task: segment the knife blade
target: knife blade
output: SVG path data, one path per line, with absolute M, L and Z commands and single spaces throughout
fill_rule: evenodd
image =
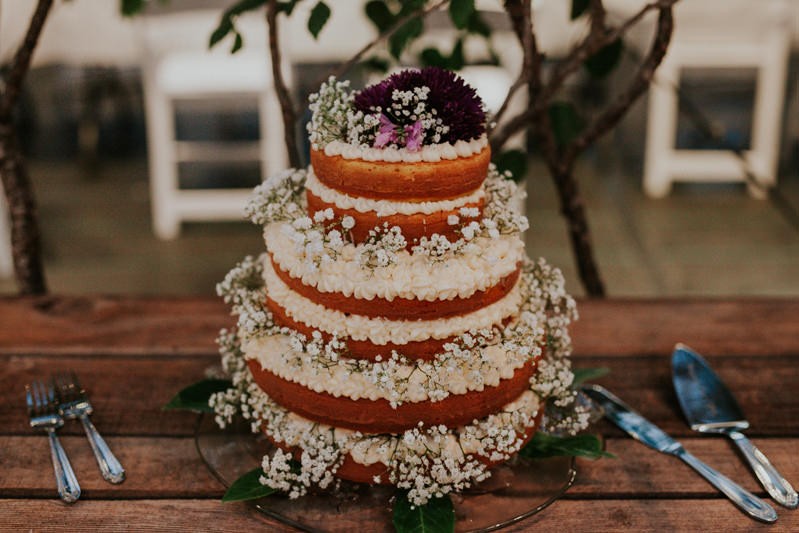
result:
M 599 385 L 584 385 L 581 390 L 602 408 L 606 417 L 636 440 L 660 452 L 676 456 L 693 468 L 707 481 L 725 495 L 737 506 L 752 518 L 769 523 L 777 520 L 776 510 L 767 503 L 744 489 L 685 450 L 682 444 L 670 436 L 607 390 Z
M 731 392 L 712 369 L 705 359 L 684 344 L 676 344 L 672 357 L 672 379 L 681 408 L 691 428 L 696 431 L 704 433 L 719 433 L 727 436 L 733 440 L 765 489 L 776 502 L 788 508 L 796 508 L 799 503 L 799 496 L 788 481 L 781 475 L 762 452 L 754 446 L 741 431 L 748 428 L 749 424 Z

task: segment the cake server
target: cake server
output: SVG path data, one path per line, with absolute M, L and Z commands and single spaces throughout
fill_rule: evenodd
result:
M 793 487 L 780 474 L 761 451 L 756 448 L 742 432 L 749 427 L 749 423 L 745 418 L 738 404 L 730 391 L 702 357 L 683 344 L 677 344 L 672 357 L 672 377 L 678 399 L 686 419 L 693 430 L 704 433 L 716 433 L 726 435 L 735 443 L 763 486 L 771 497 L 779 504 L 789 508 L 796 508 L 799 503 L 799 497 Z
M 602 408 L 605 416 L 635 439 L 644 444 L 660 452 L 678 457 L 704 477 L 708 482 L 724 494 L 737 506 L 752 518 L 765 522 L 775 522 L 777 518 L 776 510 L 767 503 L 730 480 L 685 450 L 681 444 L 627 405 L 617 397 L 599 385 L 586 385 L 580 389 Z

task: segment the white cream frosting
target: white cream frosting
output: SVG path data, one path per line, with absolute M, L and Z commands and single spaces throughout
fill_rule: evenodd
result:
M 524 256 L 524 245 L 517 235 L 503 235 L 496 239 L 478 238 L 473 241 L 477 251 L 458 255 L 441 262 L 432 262 L 424 256 L 411 254 L 404 250 L 396 253 L 397 259 L 395 264 L 371 270 L 364 269 L 358 261 L 356 247 L 351 244 L 345 245 L 334 261 L 321 263 L 317 268 L 310 268 L 292 241 L 281 229 L 281 223 L 267 225 L 264 231 L 266 245 L 276 263 L 293 278 L 300 279 L 303 284 L 314 287 L 321 292 L 337 292 L 349 297 L 371 300 L 377 297 L 391 301 L 396 297 L 429 301 L 465 298 L 494 286 L 503 278 L 512 273 Z
M 400 214 L 404 215 L 425 214 L 453 211 L 468 204 L 475 204 L 485 197 L 485 192 L 482 186 L 469 194 L 450 200 L 417 202 L 381 200 L 362 197 L 354 197 L 329 187 L 322 183 L 315 175 L 312 169 L 309 169 L 307 180 L 305 185 L 307 190 L 327 203 L 336 205 L 339 209 L 353 209 L 362 213 L 375 212 L 379 218 Z
M 256 359 L 263 368 L 285 380 L 299 384 L 313 391 L 351 399 L 388 400 L 394 403 L 417 402 L 443 399 L 446 395 L 437 395 L 435 399 L 430 396 L 431 383 L 450 394 L 458 395 L 499 385 L 500 380 L 512 378 L 516 369 L 520 368 L 528 359 L 524 356 L 509 352 L 498 344 L 486 346 L 467 364 L 438 365 L 428 362 L 420 363 L 422 367 L 404 364 L 380 364 L 378 372 L 371 372 L 367 369 L 352 372 L 352 360 L 340 359 L 333 365 L 314 364 L 315 360 L 293 350 L 288 335 L 274 335 L 254 338 L 243 343 L 242 348 L 246 359 Z M 401 391 L 401 395 L 396 395 L 398 385 Z
M 488 144 L 487 136 L 484 134 L 479 137 L 470 141 L 458 140 L 455 144 L 443 143 L 423 146 L 420 151 L 410 151 L 405 148 L 385 148 L 381 149 L 354 145 L 338 140 L 331 141 L 324 146 L 324 153 L 328 156 L 341 156 L 345 159 L 361 159 L 367 161 L 402 162 L 409 163 L 422 162 L 437 162 L 443 160 L 452 160 L 462 157 L 468 157 L 482 151 Z
M 474 312 L 458 316 L 432 320 L 398 321 L 352 314 L 348 315 L 339 311 L 329 309 L 291 290 L 278 276 L 269 261 L 264 261 L 263 272 L 267 293 L 293 319 L 325 332 L 358 340 L 368 340 L 377 345 L 384 345 L 388 343 L 400 344 L 431 339 L 443 339 L 469 331 L 474 331 L 487 328 L 518 312 L 522 303 L 521 285 L 518 280 L 509 293 L 499 300 Z
M 537 395 L 531 391 L 525 391 L 517 398 L 503 407 L 500 412 L 461 427 L 447 430 L 445 434 L 428 437 L 418 444 L 425 448 L 420 450 L 419 455 L 442 455 L 460 459 L 469 454 L 483 454 L 487 451 L 480 441 L 481 437 L 494 433 L 508 427 L 514 427 L 519 431 L 524 430 L 524 425 L 515 423 L 519 418 L 529 420 L 531 425 L 540 407 L 540 401 Z M 311 421 L 295 413 L 287 411 L 285 416 L 281 418 L 280 436 L 284 444 L 290 447 L 301 445 L 302 436 L 313 429 L 319 432 L 334 431 L 334 440 L 342 444 L 356 463 L 363 465 L 381 463 L 388 465 L 399 441 L 403 440 L 403 435 L 364 435 L 360 432 L 343 428 L 339 428 Z M 257 394 L 267 397 L 260 389 Z

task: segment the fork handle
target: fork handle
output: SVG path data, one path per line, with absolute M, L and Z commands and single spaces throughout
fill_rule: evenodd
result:
M 66 503 L 74 503 L 80 498 L 81 490 L 75 475 L 65 451 L 62 446 L 54 429 L 47 429 L 48 433 L 52 459 L 59 497 Z
M 796 508 L 799 503 L 799 496 L 791 485 L 776 469 L 762 452 L 742 433 L 738 431 L 730 431 L 726 433 L 736 444 L 762 484 L 772 498 L 778 503 L 788 508 Z
M 125 471 L 116 457 L 111 451 L 106 442 L 97 430 L 91 421 L 88 415 L 84 414 L 80 418 L 89 441 L 96 460 L 104 479 L 111 483 L 117 484 L 122 483 L 125 479 Z

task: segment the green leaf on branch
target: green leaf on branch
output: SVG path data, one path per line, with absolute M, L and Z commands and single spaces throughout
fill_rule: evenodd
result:
M 276 492 L 276 490 L 260 483 L 259 479 L 265 472 L 259 467 L 248 472 L 237 479 L 228 489 L 225 493 L 222 499 L 223 503 L 249 500 L 261 498 L 268 496 Z
M 466 28 L 470 18 L 475 11 L 475 0 L 451 0 L 449 6 L 449 11 L 450 17 L 454 25 L 459 29 L 464 29 Z
M 392 34 L 389 39 L 389 51 L 394 58 L 399 60 L 402 53 L 409 44 L 423 32 L 423 22 L 421 18 L 417 16 L 401 26 L 397 31 Z
M 313 8 L 308 19 L 308 29 L 312 36 L 316 39 L 331 15 L 331 11 L 329 7 L 325 2 L 320 0 Z
M 286 16 L 290 16 L 293 12 L 293 11 L 299 0 L 290 0 L 288 1 L 281 1 L 277 2 L 277 8 L 278 12 L 284 13 Z
M 622 54 L 624 46 L 623 41 L 619 38 L 601 49 L 595 54 L 590 57 L 584 62 L 584 66 L 591 76 L 595 78 L 605 78 L 619 64 Z
M 366 3 L 365 8 L 365 12 L 370 21 L 373 23 L 379 32 L 384 32 L 394 23 L 395 17 L 391 12 L 385 2 L 380 0 L 373 0 Z
M 605 367 L 599 367 L 597 368 L 587 368 L 573 369 L 574 379 L 572 385 L 572 389 L 577 389 L 579 386 L 588 381 L 600 378 L 608 374 L 611 371 Z
M 459 38 L 453 48 L 452 53 L 448 56 L 443 55 L 437 48 L 426 48 L 420 55 L 420 59 L 423 66 L 435 66 L 450 70 L 459 70 L 463 68 L 465 61 L 463 50 L 463 40 Z
M 519 182 L 524 178 L 527 172 L 528 164 L 528 156 L 523 150 L 508 150 L 499 154 L 494 161 L 498 171 L 502 173 L 508 170 L 511 174 L 513 181 Z
M 371 56 L 360 63 L 361 66 L 368 71 L 379 73 L 385 73 L 388 71 L 390 64 L 388 60 L 378 56 Z
M 222 392 L 232 387 L 232 381 L 221 379 L 206 379 L 187 387 L 176 394 L 164 408 L 166 410 L 172 409 L 181 410 L 189 410 L 199 412 L 213 412 L 213 409 L 207 404 L 211 395 L 218 392 Z
M 120 9 L 123 16 L 132 16 L 137 14 L 142 11 L 145 5 L 145 0 L 120 0 Z
M 553 102 L 550 106 L 548 111 L 551 125 L 558 147 L 562 147 L 566 145 L 578 136 L 584 126 L 584 121 L 578 114 L 573 104 L 561 101 L 562 102 Z
M 234 42 L 231 49 L 231 53 L 235 53 L 241 49 L 243 45 L 243 37 L 238 31 L 235 26 L 235 19 L 240 15 L 249 11 L 253 11 L 263 6 L 267 0 L 240 0 L 224 11 L 217 26 L 213 31 L 209 39 L 209 48 L 212 48 L 222 40 L 230 33 L 234 33 Z
M 234 39 L 234 42 L 230 52 L 231 54 L 235 54 L 237 52 L 243 47 L 243 39 L 240 33 L 236 32 Z
M 471 14 L 468 20 L 465 28 L 468 33 L 476 34 L 485 37 L 490 37 L 491 33 L 491 28 L 484 20 L 478 11 L 474 10 Z
M 447 496 L 430 500 L 424 505 L 420 506 L 412 504 L 407 497 L 407 492 L 403 491 L 397 493 L 396 499 L 393 510 L 393 523 L 396 533 L 449 533 L 454 531 L 455 515 L 451 499 Z
M 594 435 L 588 434 L 583 434 L 575 436 L 560 437 L 540 432 L 537 432 L 527 445 L 519 451 L 520 456 L 532 459 L 539 459 L 560 456 L 583 457 L 591 459 L 596 459 L 604 457 L 616 457 L 603 450 L 601 441 Z
M 574 20 L 581 16 L 587 9 L 589 5 L 589 0 L 572 0 L 570 18 L 571 16 L 571 20 Z

